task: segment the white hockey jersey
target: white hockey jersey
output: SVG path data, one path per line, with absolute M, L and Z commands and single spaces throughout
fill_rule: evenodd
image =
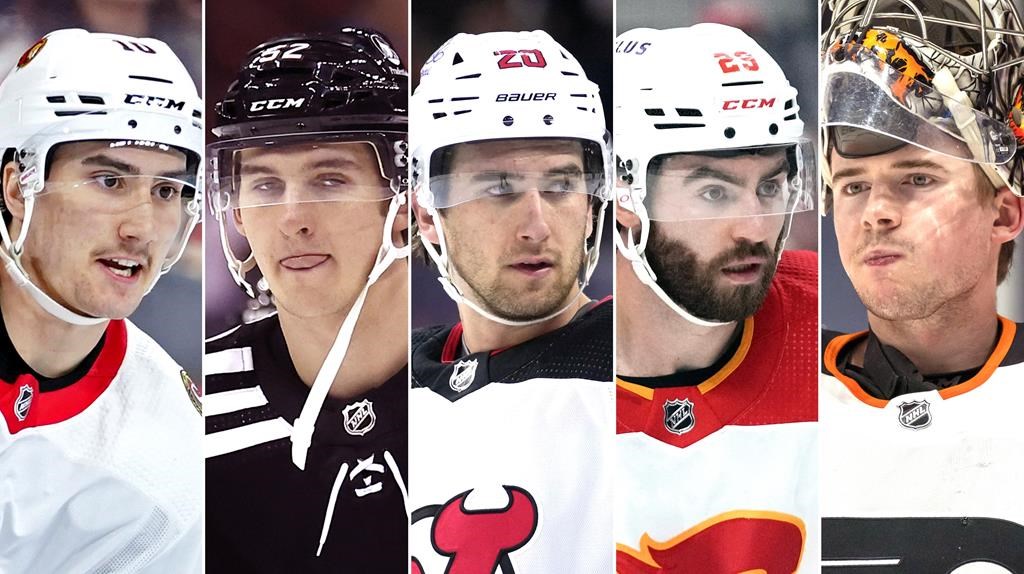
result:
M 182 369 L 147 335 L 126 320 L 111 321 L 100 344 L 74 373 L 50 380 L 33 373 L 16 354 L 0 322 L 0 546 L 0 572 L 7 574 L 83 574 L 123 572 L 194 573 L 201 572 L 203 473 L 201 448 L 202 418 L 199 412 L 199 391 Z
M 786 252 L 760 311 L 745 321 L 739 343 L 716 364 L 706 369 L 650 378 L 619 377 L 617 407 L 615 530 L 617 573 L 622 574 L 735 574 L 745 572 L 774 574 L 819 573 L 819 522 L 817 508 L 817 259 L 812 252 Z
M 612 304 L 608 300 L 562 328 L 501 352 L 477 353 L 454 360 L 461 337 L 461 326 L 416 331 L 413 342 L 413 388 L 410 395 L 409 472 L 412 529 L 410 535 L 413 574 L 502 574 L 523 573 L 608 574 L 613 570 L 611 465 L 614 415 L 611 343 Z
M 1024 572 L 1024 442 L 1019 413 L 1024 401 L 1024 333 L 1019 325 L 1000 317 L 1000 336 L 993 352 L 977 373 L 959 384 L 939 390 L 905 393 L 887 401 L 870 396 L 839 366 L 848 350 L 868 333 L 826 336 L 821 379 L 820 417 L 821 421 L 823 548 L 826 572 L 843 572 L 857 564 L 860 572 L 953 572 L 984 572 L 989 573 Z

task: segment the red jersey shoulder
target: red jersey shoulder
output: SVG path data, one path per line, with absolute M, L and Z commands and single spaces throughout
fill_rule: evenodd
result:
M 811 312 L 817 315 L 818 285 L 818 258 L 815 252 L 803 250 L 788 250 L 783 253 L 773 281 L 790 311 Z
M 818 355 L 817 290 L 817 254 L 807 251 L 785 251 L 781 260 L 770 291 L 761 310 L 755 315 L 754 332 L 748 353 L 733 376 L 766 380 L 767 384 L 761 396 L 737 419 L 736 424 L 764 424 L 768 422 L 780 422 L 816 420 Z

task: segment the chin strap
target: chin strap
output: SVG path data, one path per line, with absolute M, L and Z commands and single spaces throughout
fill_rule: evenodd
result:
M 316 421 L 336 377 L 346 356 L 360 313 L 369 289 L 383 274 L 394 261 L 407 257 L 409 252 L 409 246 L 396 246 L 392 239 L 394 222 L 399 210 L 406 202 L 406 192 L 400 192 L 395 195 L 390 204 L 384 224 L 382 242 L 373 267 L 366 282 L 345 318 L 333 343 L 313 383 L 299 416 L 294 423 L 291 437 L 292 447 L 292 461 L 299 469 L 304 470 L 308 451 L 311 443 Z
M 454 268 L 449 264 L 450 260 L 440 217 L 436 209 L 432 207 L 427 208 L 438 236 L 440 251 L 429 241 L 421 236 L 421 243 L 439 271 L 438 280 L 446 294 L 457 304 L 463 304 L 482 316 L 494 322 L 508 326 L 527 326 L 542 323 L 561 315 L 575 305 L 583 293 L 596 267 L 600 252 L 600 245 L 603 229 L 604 212 L 608 202 L 602 201 L 598 210 L 592 244 L 588 247 L 588 237 L 583 240 L 584 261 L 578 279 L 578 293 L 568 301 L 566 305 L 553 312 L 542 317 L 528 320 L 514 320 L 501 317 L 488 310 L 465 295 L 454 283 Z

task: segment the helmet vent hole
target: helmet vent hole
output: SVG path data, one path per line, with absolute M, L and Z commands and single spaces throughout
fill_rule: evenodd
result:
M 98 105 L 104 105 L 104 100 L 102 97 L 89 95 L 79 95 L 78 98 L 82 104 Z
M 443 112 L 437 112 L 433 113 L 433 119 L 439 119 L 447 116 L 447 113 Z
M 127 76 L 132 79 L 168 84 L 173 84 L 173 81 L 167 79 L 148 76 L 132 75 Z
M 676 108 L 675 110 L 677 114 L 681 117 L 702 117 L 702 113 L 699 109 L 681 108 Z
M 731 127 L 724 129 L 724 136 L 729 139 L 732 139 L 736 134 L 735 129 Z
M 794 104 L 794 100 L 790 99 L 785 102 L 784 109 L 788 110 L 792 108 Z
M 456 52 L 453 58 L 452 65 L 457 65 L 464 62 L 464 60 L 460 53 Z
M 479 73 L 456 77 L 455 79 L 457 80 L 470 79 L 478 78 L 482 75 Z
M 50 103 L 66 103 L 66 98 L 63 96 L 57 95 L 59 96 L 47 96 L 46 100 Z
M 565 70 L 561 71 L 561 74 L 565 76 L 570 76 L 575 77 L 579 76 L 579 74 L 574 72 L 568 71 L 563 71 Z
M 665 116 L 665 112 L 663 109 L 653 108 L 649 108 L 645 110 L 646 115 L 651 116 Z

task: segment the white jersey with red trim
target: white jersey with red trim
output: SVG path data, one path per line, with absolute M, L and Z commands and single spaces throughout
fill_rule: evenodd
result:
M 201 572 L 203 480 L 201 450 L 202 431 L 198 387 L 150 337 L 126 320 L 111 321 L 100 344 L 74 373 L 58 379 L 47 379 L 33 372 L 18 357 L 4 331 L 0 345 L 4 355 L 0 365 L 0 573 L 15 574 L 127 572 L 184 573 Z
M 903 394 L 886 401 L 869 395 L 840 367 L 846 355 L 867 333 L 833 336 L 824 342 L 820 408 L 822 451 L 822 477 L 823 553 L 826 566 L 860 565 L 865 572 L 1024 572 L 1024 437 L 1020 425 L 1020 411 L 1024 401 L 1024 329 L 1001 317 L 1001 333 L 995 349 L 981 369 L 961 383 L 941 389 Z
M 709 574 L 819 572 L 819 522 L 817 508 L 817 257 L 809 252 L 785 252 L 761 309 L 743 323 L 740 341 L 710 368 L 647 378 L 619 376 L 617 406 L 615 529 L 618 574 L 700 573 Z
M 522 573 L 609 574 L 612 570 L 611 468 L 614 410 L 611 357 L 612 303 L 607 300 L 565 326 L 508 349 L 457 356 L 462 327 L 417 330 L 413 337 L 413 388 L 410 394 L 409 466 L 412 574 L 503 574 Z

